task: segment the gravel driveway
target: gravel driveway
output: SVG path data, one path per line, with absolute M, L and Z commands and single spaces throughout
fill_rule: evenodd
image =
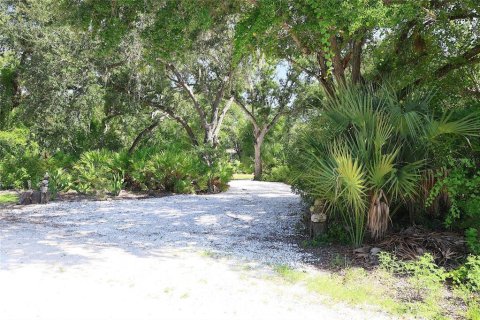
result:
M 301 206 L 299 197 L 291 193 L 289 186 L 279 183 L 240 181 L 231 181 L 229 192 L 212 195 L 184 195 L 138 200 L 60 202 L 0 211 L 0 319 L 286 319 L 384 319 L 385 315 L 334 304 L 309 292 L 300 285 L 285 284 L 275 278 L 272 266 L 284 264 L 303 269 L 314 259 L 297 246 L 298 233 L 296 226 L 300 220 Z

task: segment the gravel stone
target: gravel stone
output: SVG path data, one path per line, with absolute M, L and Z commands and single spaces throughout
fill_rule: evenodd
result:
M 54 202 L 44 205 L 33 205 L 0 211 L 0 319 L 274 319 L 313 318 L 336 319 L 388 319 L 385 314 L 335 304 L 322 302 L 324 298 L 314 295 L 303 286 L 278 283 L 269 279 L 275 276 L 273 266 L 284 265 L 305 269 L 316 258 L 298 247 L 298 232 L 295 226 L 301 220 L 302 205 L 299 196 L 292 193 L 289 186 L 280 183 L 245 181 L 232 181 L 227 192 L 209 195 L 177 195 L 160 198 L 104 201 Z

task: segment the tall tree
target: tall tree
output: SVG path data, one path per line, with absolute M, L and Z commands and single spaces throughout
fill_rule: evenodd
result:
M 193 145 L 205 144 L 206 146 L 216 148 L 219 142 L 218 136 L 224 119 L 233 101 L 229 94 L 229 88 L 239 66 L 239 59 L 233 58 L 233 32 L 234 20 L 230 13 L 237 2 L 229 1 L 221 5 L 214 1 L 204 0 L 199 2 L 191 0 L 167 1 L 161 4 L 141 0 L 108 2 L 97 0 L 79 2 L 66 0 L 65 4 L 74 7 L 72 19 L 74 23 L 78 21 L 104 38 L 105 47 L 98 53 L 112 52 L 130 32 L 137 32 L 141 39 L 142 47 L 141 55 L 145 62 L 145 67 L 157 69 L 163 65 L 162 75 L 169 81 L 170 86 L 162 86 L 162 91 L 154 90 L 142 95 L 143 103 L 162 111 L 184 128 Z M 188 102 L 188 110 L 192 110 L 197 115 L 185 114 L 184 105 Z M 196 126 L 202 129 L 203 137 L 199 139 Z M 184 101 L 178 103 L 179 98 Z
M 317 79 L 328 95 L 332 95 L 338 86 L 343 86 L 346 82 L 357 83 L 366 77 L 378 81 L 394 77 L 400 79 L 399 89 L 426 83 L 442 78 L 460 68 L 478 63 L 480 52 L 479 48 L 478 25 L 480 6 L 477 0 L 453 1 L 439 1 L 435 0 L 419 1 L 353 0 L 258 0 L 249 2 L 245 7 L 243 18 L 237 28 L 236 46 L 238 51 L 248 50 L 259 47 L 270 54 L 284 58 L 301 67 Z M 378 55 L 372 56 L 372 50 L 377 50 Z
M 243 92 L 235 95 L 235 101 L 243 111 L 253 126 L 254 146 L 254 180 L 261 180 L 263 171 L 261 150 L 265 137 L 268 133 L 282 117 L 288 114 L 292 114 L 301 104 L 296 100 L 301 82 L 299 72 L 290 65 L 285 63 L 273 64 L 260 63 L 247 81 L 247 89 Z
M 74 30 L 67 25 L 56 22 L 61 13 L 56 1 L 48 0 L 28 1 L 10 0 L 0 2 L 0 13 L 2 24 L 2 35 L 0 39 L 0 60 L 4 61 L 2 72 L 2 88 L 0 109 L 4 119 L 8 119 L 8 113 L 15 114 L 17 120 L 28 126 L 42 144 L 52 148 L 61 147 L 73 152 L 77 144 L 72 137 L 89 132 L 92 116 L 102 104 L 98 73 L 94 66 L 90 52 L 96 50 L 96 42 L 88 34 Z M 54 135 L 58 135 L 56 139 L 46 139 Z M 64 123 L 70 124 L 67 128 Z

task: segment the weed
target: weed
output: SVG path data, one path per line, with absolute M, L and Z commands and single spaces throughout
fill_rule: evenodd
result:
M 470 320 L 480 320 L 480 304 L 477 302 L 473 302 L 468 305 L 468 306 L 466 314 L 466 318 Z
M 288 266 L 284 265 L 279 265 L 275 267 L 274 266 L 275 273 L 276 272 L 283 278 L 289 282 L 293 282 L 292 283 L 300 281 L 305 279 L 306 275 L 306 273 L 296 270 L 293 269 Z
M 333 259 L 330 262 L 331 267 L 336 268 L 347 268 L 350 266 L 350 262 L 348 258 L 345 256 L 341 256 L 341 255 L 337 253 Z
M 453 271 L 449 272 L 448 276 L 452 279 L 455 284 L 465 288 L 466 290 L 474 292 L 480 292 L 480 256 L 475 256 L 471 255 L 467 257 L 466 263 L 461 266 Z
M 214 252 L 209 250 L 204 250 L 200 252 L 200 255 L 204 257 L 212 258 L 216 258 L 217 256 L 218 255 Z
M 14 194 L 2 194 L 4 195 L 0 195 L 0 204 L 5 204 L 16 203 L 18 200 L 18 196 Z
M 383 251 L 379 252 L 378 257 L 380 265 L 381 268 L 388 272 L 393 273 L 399 272 L 401 268 L 400 262 L 397 260 L 395 256 L 387 252 Z
M 357 304 L 377 306 L 385 310 L 395 313 L 406 313 L 406 308 L 402 304 L 397 302 L 388 295 L 385 288 L 374 285 L 365 270 L 360 268 L 351 268 L 345 271 L 345 275 L 322 275 L 312 276 L 300 271 L 292 269 L 287 266 L 277 266 L 275 270 L 282 278 L 292 283 L 302 282 L 306 284 L 308 289 L 319 294 L 328 296 L 336 301 L 346 302 L 352 304 Z

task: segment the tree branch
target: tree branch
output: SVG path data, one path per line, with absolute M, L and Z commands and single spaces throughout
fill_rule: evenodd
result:
M 428 76 L 420 78 L 411 83 L 412 84 L 407 85 L 400 90 L 399 96 L 401 97 L 405 96 L 408 91 L 409 87 L 418 85 L 422 83 L 432 76 L 436 78 L 441 78 L 446 76 L 450 72 L 462 67 L 466 65 L 477 63 L 480 61 L 480 42 L 459 56 L 450 59 L 450 61 L 446 63 L 442 66 L 437 69 L 433 72 L 428 74 Z
M 244 112 L 250 120 L 256 129 L 257 127 L 258 129 L 258 124 L 255 117 L 254 116 L 248 109 L 242 101 L 239 100 L 241 99 L 235 98 L 235 100 L 236 104 L 240 106 L 240 107 Z
M 164 118 L 165 117 L 160 117 L 162 118 L 157 119 L 151 124 L 147 127 L 142 130 L 137 136 L 133 142 L 131 146 L 128 151 L 128 154 L 131 155 L 134 151 L 144 136 L 152 132 L 160 123 Z
M 222 83 L 218 91 L 217 92 L 215 99 L 212 106 L 212 112 L 211 123 L 214 124 L 218 121 L 218 115 L 220 103 L 222 102 L 225 90 L 233 72 L 234 71 L 231 67 L 228 73 L 223 79 Z
M 303 45 L 298 37 L 291 27 L 291 26 L 284 22 L 283 25 L 283 29 L 287 31 L 287 32 L 291 37 L 294 42 L 304 55 L 308 55 L 311 53 L 309 49 Z
M 174 120 L 181 124 L 182 126 L 186 131 L 191 141 L 194 146 L 199 146 L 199 144 L 194 132 L 190 126 L 189 125 L 187 121 L 180 116 L 174 113 L 173 109 L 172 109 L 159 103 L 152 102 L 151 105 L 155 108 L 164 112 L 168 115 Z
M 201 107 L 194 93 L 192 88 L 190 86 L 183 78 L 181 74 L 177 69 L 172 63 L 167 63 L 167 68 L 172 71 L 181 87 L 185 90 L 192 101 L 195 109 L 199 115 L 202 126 L 202 127 L 206 128 L 207 124 L 207 121 L 206 116 L 204 111 Z
M 225 107 L 224 107 L 220 116 L 218 120 L 217 124 L 215 128 L 215 135 L 218 136 L 220 129 L 222 125 L 223 121 L 225 117 L 232 105 L 234 100 L 234 97 L 232 96 L 227 101 Z
M 283 108 L 279 111 L 278 111 L 266 127 L 265 128 L 267 133 L 275 124 L 276 124 L 282 115 L 284 115 L 284 113 Z

